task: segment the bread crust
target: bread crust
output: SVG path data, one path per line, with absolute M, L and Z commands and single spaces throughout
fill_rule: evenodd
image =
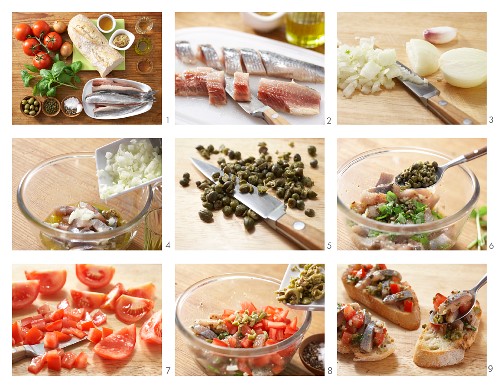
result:
M 387 337 L 388 343 L 382 351 L 379 347 L 375 349 L 369 353 L 362 353 L 359 349 L 343 344 L 341 340 L 337 340 L 337 352 L 344 354 L 354 353 L 354 361 L 364 362 L 371 361 L 378 361 L 383 359 L 391 355 L 395 351 L 396 347 L 392 338 L 388 335 Z
M 384 304 L 381 299 L 371 295 L 364 289 L 360 290 L 346 280 L 349 273 L 349 266 L 344 272 L 342 276 L 342 282 L 350 298 L 362 304 L 379 315 L 407 330 L 415 330 L 419 328 L 421 319 L 419 303 L 415 292 L 407 282 L 402 282 L 402 285 L 408 286 L 408 290 L 411 291 L 413 299 L 413 309 L 411 313 L 405 312 L 400 310 L 394 306 Z

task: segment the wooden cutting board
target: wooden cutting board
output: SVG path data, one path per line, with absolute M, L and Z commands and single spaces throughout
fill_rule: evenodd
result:
M 398 13 L 359 13 L 338 13 L 337 29 L 339 42 L 351 45 L 357 44 L 355 37 L 375 37 L 377 46 L 381 48 L 392 48 L 396 50 L 398 60 L 404 64 L 410 66 L 406 53 L 405 43 L 413 38 L 422 39 L 422 33 L 425 29 L 438 26 L 451 26 L 458 29 L 458 38 L 449 43 L 436 46 L 441 53 L 455 48 L 468 47 L 487 50 L 486 29 L 486 13 L 470 12 L 464 13 L 452 12 L 440 13 L 434 12 L 416 13 L 412 12 Z M 385 90 L 375 95 L 363 95 L 358 91 L 349 99 L 344 98 L 340 89 L 337 94 L 337 102 L 338 124 L 442 124 L 442 121 L 429 111 L 402 86 L 397 82 L 393 90 Z M 458 88 L 447 84 L 439 70 L 426 78 L 441 91 L 441 96 L 471 116 L 482 124 L 486 124 L 487 82 L 477 87 L 468 89 Z
M 195 182 L 206 178 L 192 165 L 191 158 L 197 158 L 205 161 L 195 148 L 200 144 L 206 147 L 211 144 L 217 149 L 222 144 L 229 148 L 242 153 L 242 157 L 257 156 L 259 148 L 257 144 L 262 141 L 266 142 L 271 156 L 276 159 L 276 149 L 281 153 L 289 151 L 300 154 L 305 165 L 305 175 L 310 176 L 315 183 L 313 188 L 318 194 L 317 200 L 306 200 L 306 208 L 312 208 L 316 213 L 315 217 L 309 218 L 301 211 L 294 209 L 288 209 L 301 220 L 324 231 L 324 207 L 325 203 L 324 184 L 324 139 L 253 139 L 176 139 L 175 189 L 176 195 L 176 249 L 264 249 L 293 249 L 298 248 L 295 244 L 271 229 L 262 221 L 256 225 L 254 232 L 250 233 L 245 230 L 242 219 L 235 216 L 226 219 L 221 211 L 214 211 L 214 222 L 208 224 L 201 221 L 198 215 L 198 210 L 203 209 L 200 197 L 202 192 L 196 186 Z M 317 149 L 318 168 L 314 169 L 309 166 L 310 157 L 307 152 L 308 145 L 315 145 Z M 191 184 L 185 188 L 178 183 L 185 172 L 191 173 Z M 215 165 L 220 155 L 212 155 L 209 162 Z M 291 141 L 295 142 L 293 149 L 288 145 Z
M 243 273 L 241 272 L 260 274 L 279 279 L 282 278 L 287 268 L 287 265 L 256 265 L 232 264 L 228 265 L 222 264 L 212 265 L 196 264 L 198 265 L 176 265 L 175 282 L 175 295 L 176 299 L 189 287 L 199 281 L 211 276 L 220 275 L 226 273 Z M 181 332 L 176 328 L 175 345 L 176 376 L 198 376 L 205 375 L 195 361 L 194 356 L 191 352 Z M 312 375 L 303 365 L 297 352 L 292 359 L 291 363 L 287 366 L 281 375 L 293 375 L 297 376 L 302 375 Z M 324 321 L 325 317 L 324 312 L 313 312 L 311 325 L 306 333 L 304 338 L 317 333 L 325 333 L 325 328 Z M 218 297 L 222 300 L 225 296 L 214 294 L 214 297 Z M 221 304 L 221 308 L 231 306 Z
M 147 376 L 162 374 L 162 346 L 144 343 L 140 338 L 140 328 L 150 315 L 136 323 L 137 331 L 136 345 L 132 357 L 122 360 L 105 360 L 96 355 L 92 349 L 94 345 L 85 340 L 67 350 L 78 353 L 83 350 L 88 356 L 88 367 L 82 370 L 74 369 L 70 370 L 62 369 L 61 373 L 44 369 L 37 375 L 92 375 L 97 376 L 140 375 Z M 12 311 L 12 322 L 36 314 L 36 308 L 47 302 L 54 309 L 58 302 L 67 297 L 71 302 L 70 289 L 85 290 L 90 290 L 78 280 L 75 273 L 75 265 L 33 265 L 12 265 L 12 281 L 25 281 L 24 271 L 39 270 L 56 270 L 65 269 L 67 273 L 67 279 L 64 288 L 54 295 L 47 297 L 39 296 L 32 306 L 18 311 Z M 126 289 L 152 281 L 156 287 L 154 312 L 162 309 L 162 274 L 161 265 L 142 265 L 113 265 L 116 270 L 111 283 L 104 288 L 96 290 L 105 293 L 111 290 L 114 284 L 121 282 Z M 31 360 L 26 359 L 12 365 L 12 375 L 33 375 L 26 370 Z M 118 320 L 113 313 L 107 313 L 107 323 L 103 325 L 116 331 L 127 325 Z
M 466 139 L 396 139 L 339 139 L 337 151 L 337 168 L 360 153 L 370 150 L 383 147 L 400 146 L 414 146 L 437 150 L 452 157 L 456 157 L 482 147 L 486 144 L 486 139 L 476 139 L 472 138 Z M 477 176 L 480 186 L 480 193 L 476 207 L 480 207 L 487 204 L 487 156 L 483 156 L 466 164 Z M 477 232 L 475 222 L 471 220 L 467 221 L 457 242 L 453 249 L 460 250 L 466 249 L 468 244 L 477 238 Z M 337 236 L 338 249 L 356 249 L 347 230 L 344 218 L 339 214 L 337 221 L 337 227 L 338 231 Z
M 372 362 L 353 362 L 352 355 L 337 354 L 337 374 L 342 376 L 349 375 L 399 375 L 403 376 L 414 375 L 422 375 L 433 376 L 444 375 L 448 376 L 457 375 L 461 376 L 486 375 L 487 371 L 487 364 L 486 360 L 487 352 L 487 311 L 488 307 L 486 298 L 487 290 L 486 285 L 478 292 L 478 300 L 481 305 L 483 313 L 479 330 L 475 342 L 470 349 L 466 352 L 464 361 L 460 364 L 438 369 L 430 369 L 417 367 L 413 362 L 414 347 L 422 329 L 408 331 L 374 314 L 376 318 L 386 322 L 388 332 L 395 339 L 396 351 L 392 355 L 380 361 Z M 487 271 L 486 265 L 406 265 L 388 265 L 389 268 L 397 270 L 402 274 L 403 280 L 408 282 L 415 291 L 418 298 L 421 310 L 421 324 L 427 323 L 429 312 L 433 307 L 432 299 L 438 291 L 446 296 L 454 289 L 463 290 L 473 288 Z M 352 302 L 345 290 L 340 278 L 347 265 L 338 265 L 337 280 L 337 296 L 338 302 Z

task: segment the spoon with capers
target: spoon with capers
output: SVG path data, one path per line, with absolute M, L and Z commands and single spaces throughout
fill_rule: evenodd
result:
M 427 188 L 436 184 L 439 182 L 447 169 L 452 167 L 478 158 L 487 154 L 487 146 L 472 151 L 466 154 L 459 156 L 440 166 L 434 161 L 433 163 L 427 162 L 420 162 L 415 164 L 395 177 L 395 183 L 406 188 Z

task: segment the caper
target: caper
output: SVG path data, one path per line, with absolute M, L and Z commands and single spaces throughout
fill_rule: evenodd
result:
M 300 199 L 296 201 L 296 208 L 300 210 L 304 210 L 305 206 L 305 201 Z
M 213 221 L 213 213 L 209 210 L 205 209 L 198 211 L 199 216 L 201 220 L 207 223 L 209 223 Z
M 231 216 L 233 213 L 233 209 L 228 205 L 227 205 L 223 207 L 222 211 L 225 216 Z
M 255 225 L 255 220 L 252 218 L 248 216 L 245 216 L 244 219 L 244 226 L 247 231 L 250 231 L 254 229 Z
M 183 179 L 190 180 L 190 174 L 187 172 L 183 174 Z
M 239 189 L 240 193 L 249 193 L 250 191 L 250 186 L 247 184 L 242 184 L 244 185 L 240 185 Z
M 295 199 L 292 197 L 288 199 L 287 204 L 289 208 L 295 208 L 297 203 L 296 199 Z
M 317 150 L 315 146 L 312 145 L 307 148 L 308 153 L 311 157 L 315 157 L 316 155 Z
M 186 187 L 189 185 L 189 181 L 183 178 L 183 179 L 180 180 L 179 183 L 181 186 Z
M 207 196 L 206 198 L 208 202 L 214 203 L 217 199 L 217 197 L 218 195 L 216 191 L 211 191 Z
M 237 206 L 235 210 L 235 215 L 240 217 L 244 216 L 247 211 L 247 207 L 245 205 L 241 204 L 237 205 Z
M 206 209 L 212 211 L 214 210 L 214 204 L 206 201 L 202 203 L 202 206 Z
M 315 211 L 313 209 L 309 208 L 306 210 L 304 211 L 306 212 L 304 212 L 306 216 L 310 217 L 314 217 L 315 215 Z
M 310 162 L 310 166 L 313 168 L 317 168 L 318 164 L 318 160 L 316 159 L 312 159 Z
M 293 159 L 295 162 L 300 161 L 301 161 L 301 158 L 300 153 L 299 155 L 298 153 L 294 155 Z
M 317 197 L 317 193 L 315 191 L 309 190 L 311 191 L 308 191 L 307 195 L 308 199 L 315 199 Z

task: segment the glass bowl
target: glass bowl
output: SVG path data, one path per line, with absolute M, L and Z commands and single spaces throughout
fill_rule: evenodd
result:
M 41 245 L 46 248 L 54 250 L 77 249 L 93 249 L 97 250 L 110 249 L 126 249 L 137 234 L 137 230 L 151 206 L 153 195 L 150 185 L 106 201 L 100 200 L 94 153 L 88 152 L 81 152 L 57 156 L 44 161 L 32 169 L 22 178 L 17 191 L 17 200 L 20 210 L 29 222 L 33 230 L 40 239 Z M 78 233 L 57 229 L 50 226 L 43 221 L 59 206 L 74 205 L 80 201 L 117 210 L 124 221 L 123 225 L 112 230 L 92 233 Z
M 363 191 L 375 186 L 382 171 L 395 176 L 416 162 L 421 161 L 436 161 L 440 165 L 450 161 L 452 157 L 433 150 L 414 147 L 392 147 L 376 149 L 359 154 L 340 167 L 337 173 L 337 202 L 339 210 L 339 216 L 343 217 L 349 235 L 357 248 L 367 250 L 389 249 L 400 250 L 427 250 L 450 249 L 456 242 L 479 196 L 480 189 L 478 180 L 472 171 L 462 164 L 446 171 L 439 183 L 429 188 L 435 194 L 439 196 L 439 200 L 433 210 L 444 218 L 421 224 L 393 224 L 381 222 L 363 216 L 350 209 L 351 203 L 360 200 Z
M 196 283 L 181 294 L 177 301 L 176 310 L 176 326 L 183 336 L 200 368 L 208 375 L 275 375 L 281 373 L 289 363 L 300 345 L 305 334 L 311 323 L 311 311 L 290 310 L 288 318 L 297 316 L 299 329 L 294 335 L 274 345 L 257 348 L 235 348 L 216 346 L 201 339 L 194 334 L 190 328 L 195 320 L 208 318 L 212 313 L 221 312 L 225 309 L 240 309 L 240 302 L 251 301 L 259 309 L 268 305 L 275 306 L 283 305 L 277 302 L 275 292 L 280 287 L 280 280 L 256 274 L 239 273 L 210 277 Z

